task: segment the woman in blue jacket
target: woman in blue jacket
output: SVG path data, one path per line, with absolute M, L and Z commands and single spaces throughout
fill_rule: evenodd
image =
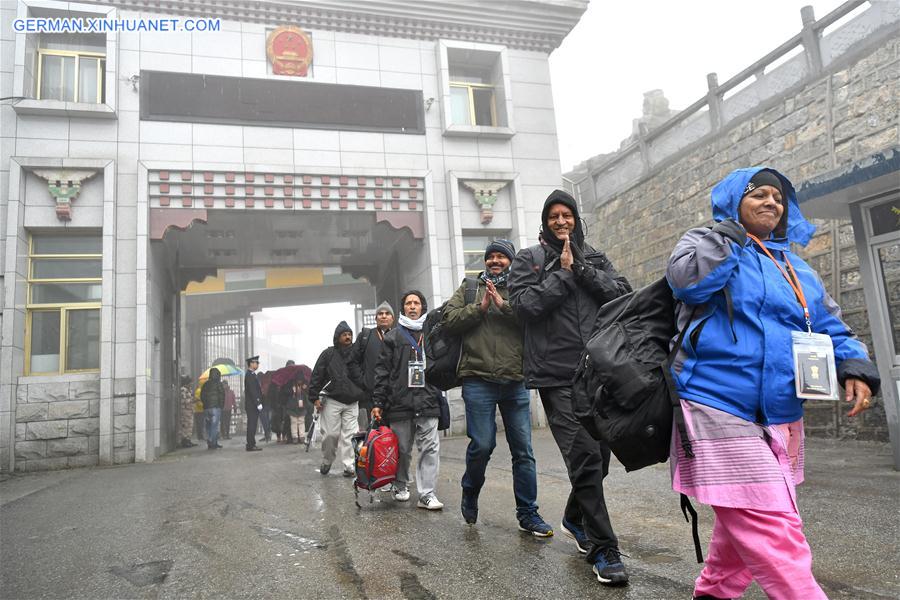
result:
M 797 510 L 795 488 L 803 478 L 803 395 L 829 395 L 829 366 L 836 367 L 836 379 L 844 388 L 843 397 L 854 405 L 848 415 L 854 416 L 871 407 L 871 395 L 877 392 L 880 380 L 864 346 L 842 320 L 840 309 L 826 291 L 817 273 L 790 249 L 790 243 L 807 244 L 815 228 L 802 217 L 791 181 L 771 168 L 737 169 L 714 187 L 711 198 L 715 227 L 692 229 L 678 243 L 668 262 L 666 277 L 678 301 L 678 329 L 691 322 L 672 369 L 682 401 L 693 457 L 687 456 L 677 439 L 673 445 L 673 488 L 713 507 L 716 518 L 705 567 L 695 583 L 694 598 L 738 598 L 754 578 L 770 598 L 826 598 L 811 572 L 811 555 Z M 799 344 L 816 337 L 826 345 L 811 353 Z M 825 356 L 832 349 L 833 363 Z

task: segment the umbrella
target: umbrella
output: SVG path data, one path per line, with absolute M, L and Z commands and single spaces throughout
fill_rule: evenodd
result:
M 215 364 L 209 368 L 200 375 L 199 381 L 206 381 L 209 377 L 209 372 L 212 368 L 216 368 L 222 376 L 239 375 L 243 375 L 243 370 L 233 365 L 221 364 Z
M 272 374 L 271 382 L 279 386 L 282 386 L 289 382 L 294 381 L 301 377 L 307 381 L 308 381 L 311 376 L 311 369 L 307 366 L 302 364 L 300 365 L 291 365 L 275 370 Z

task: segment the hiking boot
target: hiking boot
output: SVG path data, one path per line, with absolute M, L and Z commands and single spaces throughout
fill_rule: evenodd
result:
M 601 584 L 612 586 L 623 585 L 628 584 L 628 576 L 623 563 L 618 548 L 613 547 L 609 547 L 602 550 L 597 554 L 592 570 L 597 577 Z
M 323 463 L 320 467 L 319 471 L 321 475 L 326 475 L 329 473 L 331 466 L 330 464 Z
M 428 510 L 441 510 L 443 507 L 443 503 L 440 502 L 434 494 L 429 494 L 418 499 L 417 506 L 418 508 L 422 508 Z
M 553 530 L 540 516 L 536 511 L 523 517 L 519 521 L 519 530 L 531 533 L 533 535 L 539 537 L 549 537 L 553 536 Z
M 582 528 L 564 518 L 563 518 L 560 526 L 563 533 L 574 541 L 578 551 L 583 554 L 587 554 L 590 548 L 590 542 Z
M 393 497 L 395 501 L 402 502 L 407 502 L 410 498 L 410 493 L 408 489 L 403 489 L 395 488 L 393 491 Z
M 467 524 L 474 524 L 477 522 L 478 512 L 478 495 L 470 490 L 463 488 L 462 493 L 461 506 L 461 512 L 464 519 Z

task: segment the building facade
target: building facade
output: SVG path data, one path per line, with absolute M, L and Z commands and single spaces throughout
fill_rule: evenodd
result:
M 163 3 L 137 0 L 76 3 L 50 0 L 20 0 L 2 3 L 0 210 L 0 470 L 22 471 L 151 460 L 174 447 L 177 437 L 178 375 L 202 372 L 211 333 L 237 322 L 233 355 L 252 350 L 251 312 L 266 306 L 348 300 L 366 309 L 409 288 L 422 289 L 435 307 L 478 262 L 488 239 L 505 236 L 522 246 L 534 241 L 543 199 L 561 180 L 547 56 L 579 20 L 587 1 L 309 1 Z M 95 23 L 89 27 L 47 30 L 56 19 Z
M 805 420 L 807 433 L 821 436 L 892 442 L 896 466 L 900 468 L 900 249 L 900 108 L 897 91 L 900 86 L 900 5 L 890 1 L 851 1 L 817 20 L 808 6 L 801 14 L 802 30 L 768 55 L 720 85 L 715 74 L 710 74 L 708 95 L 662 123 L 638 130 L 619 151 L 591 159 L 566 176 L 585 206 L 592 209 L 596 242 L 637 286 L 661 277 L 672 248 L 688 228 L 711 224 L 710 191 L 714 185 L 735 168 L 759 165 L 771 166 L 786 174 L 796 186 L 802 211 L 819 227 L 813 240 L 799 252 L 822 277 L 829 292 L 843 309 L 844 318 L 862 339 L 877 362 L 883 383 L 880 401 L 860 418 L 847 419 L 844 403 L 807 402 Z M 634 236 L 635 231 L 653 231 L 652 235 Z

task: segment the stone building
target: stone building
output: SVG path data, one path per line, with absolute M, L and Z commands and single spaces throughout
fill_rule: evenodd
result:
M 487 240 L 501 236 L 527 245 L 547 193 L 561 184 L 548 58 L 586 10 L 587 0 L 450 1 L 276 0 L 266 2 L 115 0 L 78 3 L 49 0 L 3 1 L 0 76 L 2 131 L 0 166 L 0 471 L 19 471 L 151 460 L 175 446 L 179 372 L 195 376 L 221 353 L 238 363 L 254 350 L 252 312 L 267 307 L 348 300 L 365 310 L 411 286 L 424 291 L 433 307 L 450 295 L 466 271 L 476 269 Z M 77 30 L 47 30 L 59 18 L 103 25 Z
M 898 400 L 900 379 L 900 119 L 898 84 L 900 77 L 900 5 L 892 1 L 848 2 L 817 21 L 809 7 L 802 10 L 802 32 L 721 85 L 711 73 L 708 95 L 615 153 L 582 163 L 579 169 L 565 175 L 592 215 L 594 240 L 636 285 L 647 284 L 662 274 L 672 248 L 686 229 L 712 223 L 709 202 L 711 187 L 734 168 L 766 164 L 778 168 L 794 181 L 803 212 L 819 227 L 815 237 L 801 253 L 822 276 L 831 295 L 840 303 L 846 320 L 874 352 L 884 384 L 880 403 L 861 418 L 847 420 L 843 403 L 807 403 L 807 430 L 814 435 L 892 441 L 896 465 L 900 468 L 900 429 Z

